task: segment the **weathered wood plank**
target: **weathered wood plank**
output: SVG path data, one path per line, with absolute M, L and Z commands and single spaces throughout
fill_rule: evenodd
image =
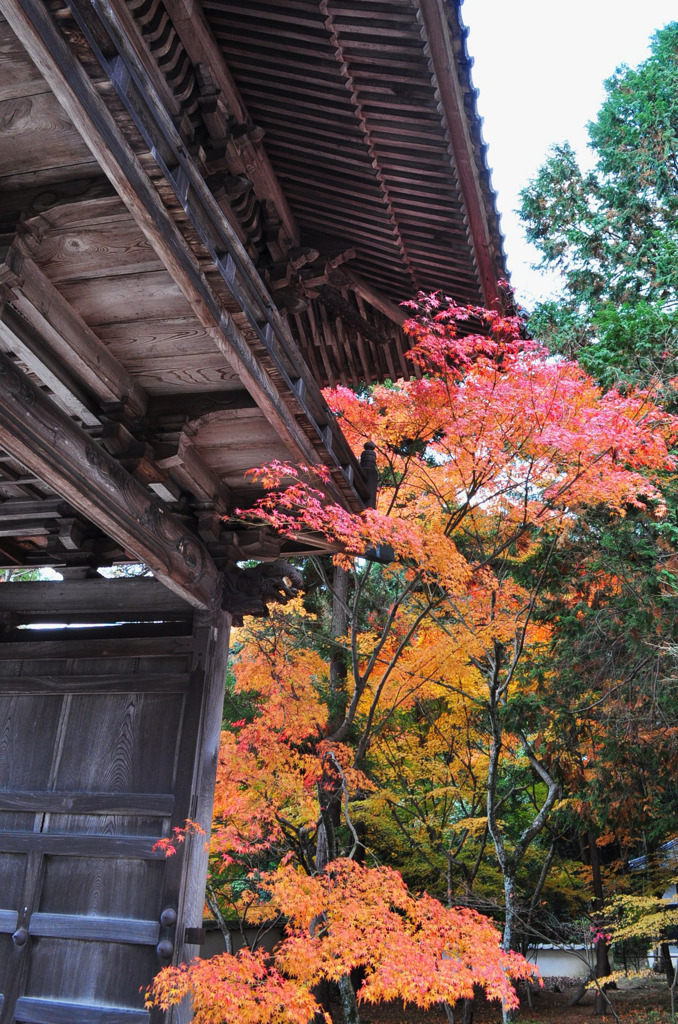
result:
M 123 815 L 134 816 L 139 815 L 162 818 L 171 816 L 175 802 L 173 794 L 151 793 L 98 793 L 35 791 L 2 791 L 0 795 L 0 811 L 27 811 L 39 813 Z
M 0 50 L 2 57 L 0 64 L 0 100 L 5 100 L 45 91 L 45 83 L 35 67 L 28 58 L 23 48 L 4 20 L 0 21 Z
M 83 1004 L 26 997 L 21 997 L 17 1001 L 14 1019 L 31 1024 L 148 1024 L 151 1015 L 145 1011 Z
M 183 693 L 188 689 L 189 681 L 187 675 L 149 677 L 127 674 L 113 675 L 97 674 L 80 676 L 68 674 L 60 676 L 44 674 L 45 675 L 24 675 L 12 678 L 0 677 L 0 695 L 19 694 L 90 694 L 107 693 L 111 694 L 132 693 L 160 693 L 164 692 Z
M 149 837 L 114 836 L 38 833 L 22 831 L 0 833 L 0 853 L 22 853 L 37 852 L 54 856 L 74 856 L 94 858 L 127 858 L 143 860 L 163 860 L 166 854 L 161 850 L 153 850 L 153 839 Z
M 160 586 L 153 579 L 141 577 L 136 579 L 106 580 L 101 578 L 69 581 L 39 582 L 19 582 L 0 586 L 0 612 L 12 612 L 19 616 L 46 613 L 57 614 L 66 618 L 75 613 L 95 613 L 113 617 L 113 621 L 124 620 L 133 621 L 139 618 L 191 618 L 191 610 L 180 596 Z
M 132 319 L 137 323 L 147 317 L 155 321 L 165 312 L 169 319 L 185 317 L 191 310 L 185 298 L 169 274 L 165 270 L 157 272 L 140 272 L 131 275 L 99 278 L 95 277 L 76 281 L 62 283 L 60 289 L 65 298 L 79 313 L 88 325 L 95 327 L 101 324 L 111 324 Z M 136 329 L 143 329 L 140 323 Z
M 43 92 L 32 96 L 20 96 L 0 101 L 0 127 L 4 144 L 0 150 L 0 179 L 17 170 L 16 154 L 20 147 L 22 154 L 22 163 L 34 171 L 72 163 L 80 156 L 84 163 L 91 163 L 92 157 L 82 139 L 52 93 L 43 86 Z
M 129 918 L 102 917 L 45 913 L 33 913 L 29 926 L 29 934 L 33 936 L 78 939 L 93 941 L 118 942 L 152 945 L 157 943 L 160 929 L 159 922 Z
M 189 654 L 193 647 L 193 639 L 189 636 L 147 636 L 123 639 L 112 636 L 110 631 L 99 639 L 89 639 L 90 630 L 78 630 L 78 639 L 44 639 L 43 631 L 35 631 L 33 641 L 0 643 L 0 664 L 10 660 L 20 662 L 28 659 L 35 661 L 41 659 L 100 658 L 128 656 L 133 659 L 142 655 L 155 658 Z M 64 637 L 64 630 L 59 630 L 60 637 Z
M 60 410 L 20 371 L 4 356 L 0 354 L 0 445 L 27 467 L 140 561 L 146 563 L 163 583 L 196 607 L 210 608 L 215 600 L 219 576 L 211 557 L 200 541 L 135 479 Z
M 179 358 L 193 355 L 208 356 L 218 355 L 223 367 L 225 362 L 222 354 L 216 350 L 213 338 L 193 315 L 175 318 L 164 317 L 156 320 L 144 318 L 142 342 L 138 324 L 130 319 L 120 320 L 114 325 L 101 325 L 97 332 L 99 337 L 121 362 L 127 365 L 130 358 L 139 359 L 143 357 L 163 358 L 170 362 Z M 236 375 L 231 368 L 227 367 L 235 379 Z
M 153 395 L 173 393 L 182 388 L 190 392 L 200 389 L 207 391 L 220 391 L 228 387 L 239 388 L 241 382 L 237 373 L 224 361 L 223 354 L 213 352 L 212 354 L 192 355 L 174 359 L 170 356 L 152 357 L 142 355 L 127 360 L 126 365 L 137 381 L 149 394 Z M 281 440 L 280 447 L 284 447 Z

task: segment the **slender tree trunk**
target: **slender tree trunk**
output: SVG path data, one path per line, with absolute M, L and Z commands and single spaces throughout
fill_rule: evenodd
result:
M 670 990 L 674 985 L 676 971 L 673 965 L 670 950 L 670 946 L 668 942 L 662 942 L 660 945 L 660 966 L 666 978 L 667 984 Z
M 206 892 L 206 901 L 210 910 L 214 915 L 224 940 L 225 950 L 228 954 L 233 954 L 233 948 L 230 930 L 226 921 L 220 909 L 217 896 L 212 885 L 208 881 Z
M 454 1015 L 459 1024 L 473 1024 L 474 1011 L 475 1007 L 475 994 L 474 997 L 460 1000 L 455 1004 Z
M 516 902 L 516 882 L 515 873 L 511 866 L 505 861 L 502 869 L 504 880 L 505 921 L 501 945 L 506 953 L 511 950 L 516 937 L 517 909 Z M 512 1024 L 516 1017 L 517 1011 L 508 1007 L 502 1002 L 502 1018 L 503 1024 Z
M 599 916 L 604 906 L 604 893 L 598 848 L 593 834 L 589 830 L 588 837 L 589 854 L 592 872 L 594 899 L 595 923 L 597 927 L 602 927 L 602 922 Z M 597 980 L 606 977 L 610 974 L 610 967 L 608 945 L 607 941 L 602 935 L 596 940 L 595 949 L 595 976 Z M 604 1014 L 608 1004 L 602 989 L 597 988 L 593 1014 L 598 1015 Z
M 514 875 L 507 870 L 504 873 L 505 922 L 502 941 L 502 948 L 507 952 L 511 950 L 515 937 L 516 911 L 516 888 Z
M 316 843 L 316 870 L 321 871 L 337 857 L 337 851 L 335 827 L 339 823 L 342 791 L 341 781 L 333 770 L 330 758 L 326 757 L 323 763 L 323 772 L 318 788 L 321 817 Z M 338 985 L 345 1024 L 360 1024 L 360 1019 L 357 1001 L 350 973 L 339 978 Z M 322 994 L 318 988 L 316 996 L 319 1000 Z M 311 926 L 312 932 L 318 924 L 314 921 Z
M 671 1013 L 671 1020 L 672 1024 L 676 1024 L 676 990 L 678 979 L 678 969 L 674 968 L 672 962 L 670 952 L 670 948 L 668 948 L 668 962 L 672 971 L 672 977 L 670 987 Z
M 347 672 L 347 657 L 345 651 L 335 648 L 330 656 L 329 675 L 330 712 L 332 719 L 329 726 L 330 732 L 334 731 L 345 718 L 347 698 L 346 688 Z M 345 635 L 348 627 L 348 615 L 349 573 L 344 568 L 334 566 L 332 590 L 333 588 L 330 633 L 333 641 Z

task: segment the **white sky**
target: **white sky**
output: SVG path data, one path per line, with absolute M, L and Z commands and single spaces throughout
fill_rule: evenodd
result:
M 604 97 L 603 83 L 620 64 L 635 66 L 648 56 L 651 36 L 671 20 L 678 20 L 678 5 L 672 0 L 524 0 L 465 0 L 461 14 L 470 31 L 468 49 L 475 62 L 471 75 L 479 91 L 478 110 L 484 121 L 484 137 L 489 146 L 489 163 L 496 192 L 509 268 L 518 299 L 529 308 L 536 300 L 554 293 L 558 282 L 529 269 L 538 259 L 538 252 L 524 241 L 522 228 L 515 212 L 519 204 L 519 193 L 540 166 L 550 145 L 568 140 L 586 160 L 586 124 L 595 117 Z

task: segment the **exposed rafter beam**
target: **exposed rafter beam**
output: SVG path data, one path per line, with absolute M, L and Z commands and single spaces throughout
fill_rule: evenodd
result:
M 69 414 L 74 415 L 86 426 L 96 427 L 100 422 L 92 407 L 92 403 L 83 393 L 81 388 L 73 379 L 67 367 L 43 344 L 41 340 L 17 314 L 10 306 L 6 305 L 4 309 L 0 309 L 0 347 L 12 352 L 44 383 L 50 388 L 56 400 Z
M 164 5 L 194 66 L 208 68 L 219 93 L 218 108 L 220 103 L 225 127 L 229 114 L 242 124 L 250 123 L 250 115 L 229 68 L 206 20 L 201 6 L 193 0 L 164 0 Z M 272 201 L 293 247 L 300 244 L 301 232 L 262 142 L 246 139 L 239 145 L 239 155 L 243 162 L 243 170 L 249 176 L 258 199 L 262 201 Z M 351 272 L 346 275 L 350 278 L 352 288 L 367 302 L 399 325 L 407 318 L 396 305 L 356 274 Z
M 465 111 L 464 97 L 459 81 L 446 10 L 446 0 L 416 0 L 421 16 L 425 36 L 430 52 L 430 62 L 439 92 L 444 116 L 454 156 L 454 163 L 463 197 L 468 220 L 470 240 L 475 256 L 486 305 L 491 306 L 498 298 L 498 281 L 487 215 L 467 117 Z
M 63 412 L 6 357 L 0 354 L 0 445 L 47 484 L 79 512 L 116 541 L 135 558 L 147 564 L 159 580 L 195 607 L 206 609 L 213 607 L 219 585 L 218 570 L 202 543 L 168 510 Z
M 365 301 L 400 327 L 407 318 L 407 313 L 401 308 L 387 298 L 377 289 L 366 282 L 352 271 L 342 268 L 341 274 L 346 278 L 350 288 Z
M 230 114 L 240 123 L 245 124 L 250 121 L 248 111 L 222 54 L 214 39 L 200 6 L 193 0 L 165 0 L 165 5 L 185 49 L 194 65 L 208 69 L 220 96 L 217 100 L 217 112 L 220 104 L 225 128 Z M 245 172 L 250 179 L 259 199 L 272 201 L 289 239 L 290 245 L 299 245 L 300 230 L 264 148 L 260 143 L 245 139 L 240 145 L 240 154 Z

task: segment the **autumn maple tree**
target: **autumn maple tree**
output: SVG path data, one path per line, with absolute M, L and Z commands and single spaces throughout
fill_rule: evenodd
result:
M 506 1014 L 515 1005 L 509 978 L 525 975 L 525 966 L 514 954 L 519 872 L 549 820 L 561 791 L 562 772 L 553 754 L 548 718 L 528 713 L 540 700 L 538 674 L 531 671 L 553 638 L 553 627 L 540 612 L 552 582 L 554 559 L 577 535 L 582 517 L 591 509 L 605 509 L 608 515 L 662 517 L 661 475 L 674 466 L 668 450 L 676 425 L 646 391 L 606 392 L 578 366 L 525 340 L 522 319 L 422 296 L 405 328 L 412 338 L 413 378 L 356 392 L 340 387 L 327 395 L 356 454 L 368 442 L 375 447 L 380 483 L 377 506 L 354 515 L 327 500 L 323 468 L 274 463 L 257 472 L 267 491 L 253 514 L 287 536 L 313 533 L 341 552 L 332 571 L 318 559 L 309 574 L 331 602 L 322 614 L 287 608 L 269 623 L 248 627 L 236 672 L 236 695 L 252 695 L 248 713 L 223 733 L 212 851 L 231 904 L 258 921 L 282 914 L 288 933 L 270 962 L 259 952 L 163 970 L 148 997 L 164 1007 L 192 993 L 198 1022 L 308 1019 L 313 988 L 323 978 L 337 981 L 349 1014 L 350 971 L 359 965 L 365 972 L 358 999 L 402 998 L 423 1006 L 471 997 L 474 985 L 501 1000 Z M 449 877 L 459 837 L 492 848 L 503 878 L 503 947 L 491 925 L 477 915 L 410 894 L 392 870 L 355 866 L 368 844 L 356 826 L 355 802 L 398 806 L 396 775 L 426 780 L 406 751 L 416 721 L 424 750 L 449 797 L 435 842 L 445 853 Z M 511 822 L 504 815 L 517 772 L 531 782 L 531 795 Z M 393 564 L 378 568 L 364 553 L 391 548 Z M 297 1000 L 282 998 L 287 985 L 296 985 Z
M 271 957 L 246 950 L 163 970 L 153 983 L 148 1003 L 165 1009 L 192 995 L 196 1024 L 239 1020 L 307 1024 L 321 1009 L 312 995 L 314 985 L 321 980 L 338 981 L 360 967 L 365 975 L 358 994 L 359 1001 L 374 1002 L 401 999 L 423 1008 L 439 1003 L 451 1003 L 472 994 L 474 985 L 482 988 L 490 999 L 499 999 L 510 1008 L 518 1004 L 511 980 L 531 975 L 533 969 L 518 955 L 501 951 L 498 933 L 486 918 L 468 909 L 449 909 L 430 897 L 413 897 L 397 872 L 389 868 L 363 868 L 349 859 L 338 859 L 316 876 L 305 876 L 289 865 L 257 879 L 263 914 L 283 914 L 288 932 Z

